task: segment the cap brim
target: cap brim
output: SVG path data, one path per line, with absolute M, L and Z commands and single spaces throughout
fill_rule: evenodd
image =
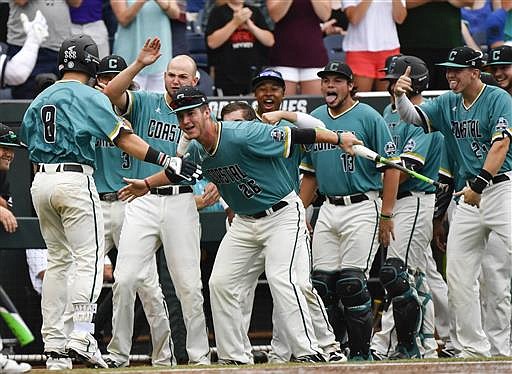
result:
M 502 65 L 512 65 L 512 61 L 495 61 L 497 62 L 492 62 L 485 64 L 485 66 Z
M 104 71 L 98 72 L 95 74 L 99 75 L 108 74 L 118 74 L 122 71 L 116 70 L 108 70 Z
M 207 104 L 207 102 L 202 102 L 200 103 L 192 104 L 175 109 L 172 110 L 173 113 L 175 113 L 188 110 L 191 109 L 193 109 Z
M 444 62 L 442 63 L 436 63 L 435 65 L 439 66 L 457 68 L 477 68 L 469 65 L 464 65 L 451 62 Z
M 328 75 L 336 75 L 341 76 L 347 79 L 347 80 L 351 80 L 352 78 L 346 74 L 341 72 L 333 71 L 325 71 L 325 70 L 317 73 L 317 76 L 321 78 L 322 78 Z
M 26 145 L 22 144 L 10 143 L 0 142 L 0 147 L 9 148 L 26 148 Z
M 285 81 L 277 77 L 269 76 L 261 76 L 263 77 L 258 77 L 253 79 L 252 83 L 252 87 L 253 91 L 255 89 L 264 82 L 267 81 L 273 81 L 277 83 L 284 88 L 285 86 Z

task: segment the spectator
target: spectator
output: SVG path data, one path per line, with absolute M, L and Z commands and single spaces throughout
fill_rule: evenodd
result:
M 328 21 L 321 24 L 321 26 L 324 36 L 327 35 L 337 34 L 346 35 L 346 31 L 348 27 L 348 20 L 346 15 L 341 7 L 341 2 L 337 0 L 331 0 L 331 14 Z
M 100 59 L 110 54 L 108 30 L 103 20 L 102 9 L 103 0 L 81 0 L 81 5 L 76 8 L 70 8 L 70 15 L 72 24 L 71 27 L 72 34 L 76 35 L 85 34 L 89 35 L 96 43 L 98 47 L 99 55 Z
M 69 12 L 69 7 L 78 7 L 82 0 L 51 1 L 37 0 L 9 0 L 10 9 L 9 13 L 7 42 L 9 47 L 7 54 L 11 57 L 20 51 L 27 38 L 20 17 L 21 13 L 26 14 L 29 19 L 34 19 L 38 9 L 47 20 L 49 36 L 45 41 L 41 43 L 36 64 L 30 76 L 26 82 L 12 88 L 12 96 L 16 99 L 31 99 L 35 97 L 37 91 L 35 78 L 38 74 L 45 73 L 51 73 L 58 75 L 56 62 L 58 58 L 58 53 L 61 43 L 71 35 L 71 24 Z
M 172 52 L 173 57 L 182 54 L 188 54 L 189 50 L 188 44 L 186 36 L 187 28 L 187 23 L 186 12 L 187 0 L 177 0 L 178 5 L 180 10 L 179 15 L 176 19 L 171 19 L 171 34 L 172 38 L 173 54 Z
M 274 33 L 276 42 L 270 53 L 270 64 L 281 73 L 285 80 L 287 95 L 301 94 L 308 95 L 320 95 L 320 81 L 316 75 L 327 62 L 327 53 L 323 44 L 323 37 L 320 23 L 328 20 L 331 14 L 331 7 L 330 2 L 324 1 L 302 0 L 267 0 L 266 2 L 270 16 L 275 23 Z
M 4 86 L 13 86 L 23 84 L 28 78 L 32 72 L 36 63 L 40 44 L 48 37 L 48 28 L 44 16 L 38 11 L 33 21 L 29 21 L 27 16 L 23 14 L 21 16 L 23 27 L 27 35 L 23 46 L 18 53 L 9 59 L 7 55 L 8 46 L 0 42 L 0 98 L 7 99 L 11 98 L 11 88 L 4 88 Z
M 385 74 L 382 70 L 385 66 L 385 61 L 387 57 L 400 53 L 400 45 L 395 23 L 401 24 L 405 20 L 407 13 L 404 0 L 380 1 L 343 0 L 344 11 L 349 21 L 347 33 L 343 41 L 343 48 L 346 53 L 346 63 L 353 68 L 354 78 L 354 85 L 362 92 L 375 90 L 384 91 L 387 87 L 387 82 L 382 80 Z
M 451 0 L 442 2 L 434 0 L 413 0 L 406 3 L 408 13 L 405 21 L 397 27 L 400 44 L 400 49 L 403 54 L 416 56 L 426 62 L 430 75 L 429 89 L 437 90 L 442 89 L 449 89 L 444 70 L 435 64 L 444 61 L 452 48 L 463 44 L 461 33 L 461 17 L 459 8 L 472 5 L 474 0 Z
M 114 54 L 123 56 L 129 65 L 135 61 L 139 51 L 139 46 L 144 44 L 148 38 L 157 35 L 161 41 L 163 55 L 157 62 L 147 67 L 136 76 L 134 80 L 142 90 L 158 92 L 165 92 L 162 76 L 166 70 L 166 64 L 172 58 L 173 50 L 170 18 L 179 18 L 180 10 L 176 0 L 157 0 L 153 1 L 139 0 L 111 0 L 111 6 L 119 24 L 114 43 Z
M 217 6 L 211 11 L 208 20 L 206 34 L 209 51 L 209 62 L 214 68 L 213 73 L 216 87 L 220 95 L 242 95 L 251 93 L 250 83 L 252 78 L 267 62 L 267 47 L 274 46 L 274 37 L 258 8 L 244 5 L 244 0 L 229 0 L 226 4 Z

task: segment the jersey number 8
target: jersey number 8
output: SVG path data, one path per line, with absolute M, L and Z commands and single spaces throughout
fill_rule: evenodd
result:
M 41 118 L 43 123 L 44 129 L 44 138 L 45 142 L 50 143 L 55 143 L 56 127 L 56 107 L 53 105 L 46 105 L 41 108 Z

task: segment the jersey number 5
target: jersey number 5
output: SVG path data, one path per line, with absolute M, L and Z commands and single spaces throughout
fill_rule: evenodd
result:
M 44 127 L 43 131 L 44 137 L 45 142 L 50 143 L 55 143 L 56 127 L 56 107 L 53 105 L 46 105 L 41 108 L 41 117 Z

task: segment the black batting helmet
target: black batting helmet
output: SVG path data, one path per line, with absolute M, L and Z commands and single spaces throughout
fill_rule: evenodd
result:
M 6 125 L 2 123 L 0 123 L 0 147 L 9 148 L 23 148 L 24 146 L 19 140 L 19 139 L 12 129 Z
M 426 63 L 418 57 L 412 56 L 404 55 L 398 57 L 391 62 L 387 70 L 387 73 L 384 79 L 388 79 L 395 80 L 405 73 L 407 66 L 411 67 L 410 77 L 412 82 L 413 93 L 418 94 L 428 88 L 429 78 L 429 72 Z
M 77 71 L 85 73 L 90 77 L 95 77 L 99 62 L 97 45 L 89 35 L 75 35 L 68 39 L 64 40 L 60 48 L 58 63 L 58 69 L 61 75 L 67 71 Z

